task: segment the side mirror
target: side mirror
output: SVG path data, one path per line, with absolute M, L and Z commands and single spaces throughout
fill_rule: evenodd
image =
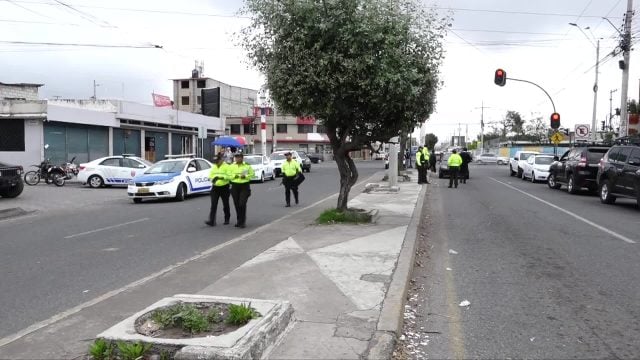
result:
M 194 167 L 189 167 L 187 170 L 187 172 L 192 173 L 192 172 L 196 172 L 196 168 Z
M 553 159 L 555 161 L 559 161 L 559 157 L 558 156 L 554 156 Z
M 146 166 L 142 164 L 139 164 L 138 167 L 139 168 L 144 169 L 142 168 L 146 168 Z

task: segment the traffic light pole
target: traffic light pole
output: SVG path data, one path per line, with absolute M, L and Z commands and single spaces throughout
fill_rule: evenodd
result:
M 511 78 L 509 76 L 508 80 L 523 82 L 531 84 L 537 87 L 545 93 L 549 99 L 551 103 L 553 108 L 553 112 L 556 113 L 556 110 L 555 105 L 551 97 L 547 91 L 545 90 L 539 85 L 533 82 L 526 80 Z

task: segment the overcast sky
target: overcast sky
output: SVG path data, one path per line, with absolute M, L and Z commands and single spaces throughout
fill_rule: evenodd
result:
M 99 84 L 96 91 L 98 98 L 119 98 L 151 104 L 151 91 L 172 96 L 172 83 L 167 79 L 189 77 L 195 59 L 204 61 L 205 75 L 233 85 L 257 89 L 263 84 L 262 76 L 246 66 L 242 50 L 233 45 L 232 34 L 248 23 L 247 19 L 233 17 L 242 0 L 133 0 L 68 0 L 0 0 L 0 82 L 29 82 L 46 84 L 41 90 L 42 97 L 87 98 L 93 95 L 93 79 Z M 591 122 L 596 59 L 595 38 L 600 40 L 600 71 L 597 111 L 598 123 L 608 117 L 610 91 L 618 89 L 613 94 L 613 108 L 619 107 L 622 73 L 617 66 L 621 57 L 606 57 L 618 44 L 618 32 L 602 17 L 606 17 L 621 30 L 627 1 L 617 0 L 424 0 L 425 5 L 453 10 L 453 24 L 446 41 L 446 57 L 442 72 L 443 88 L 438 94 L 437 110 L 428 122 L 428 131 L 436 133 L 442 140 L 458 132 L 474 137 L 480 132 L 481 105 L 485 105 L 484 115 L 487 132 L 491 123 L 502 119 L 507 110 L 519 111 L 526 120 L 541 115 L 546 123 L 553 109 L 543 92 L 531 85 L 510 81 L 502 88 L 493 84 L 493 73 L 500 66 L 511 77 L 536 82 L 550 93 L 565 126 Z M 629 97 L 637 99 L 640 86 L 639 60 L 632 51 L 631 57 Z M 6 42 L 66 43 L 131 46 L 126 48 L 87 47 L 15 44 Z M 640 27 L 639 19 L 633 18 L 634 35 Z M 583 33 L 569 22 L 588 28 Z M 151 47 L 159 44 L 163 49 L 133 47 Z

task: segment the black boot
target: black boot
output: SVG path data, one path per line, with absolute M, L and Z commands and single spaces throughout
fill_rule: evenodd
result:
M 214 226 L 216 225 L 215 221 L 205 221 L 205 224 L 209 226 Z

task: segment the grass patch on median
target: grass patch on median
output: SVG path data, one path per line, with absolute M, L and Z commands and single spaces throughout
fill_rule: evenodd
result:
M 372 219 L 372 216 L 364 210 L 358 209 L 348 209 L 345 211 L 341 211 L 337 209 L 327 209 L 321 213 L 316 222 L 319 224 L 330 224 L 343 223 L 356 224 L 371 223 Z

